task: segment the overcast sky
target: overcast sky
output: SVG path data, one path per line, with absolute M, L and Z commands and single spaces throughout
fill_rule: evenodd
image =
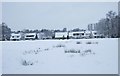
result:
M 2 22 L 2 3 L 0 1 L 0 25 Z
M 64 2 L 60 3 L 50 2 L 47 3 L 43 2 L 44 3 L 40 2 L 4 2 L 2 8 L 2 18 L 3 22 L 4 22 L 13 30 L 33 29 L 63 29 L 65 27 L 69 29 L 77 28 L 86 29 L 88 24 L 90 23 L 94 23 L 98 22 L 99 19 L 104 18 L 107 12 L 111 10 L 118 12 L 118 7 L 117 2 L 76 2 L 78 3 L 72 2 Z

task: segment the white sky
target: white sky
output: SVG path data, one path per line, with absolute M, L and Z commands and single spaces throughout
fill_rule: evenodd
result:
M 0 1 L 0 25 L 2 22 L 2 3 Z
M 91 23 L 96 23 L 99 19 L 104 18 L 107 12 L 111 10 L 115 11 L 116 12 L 118 11 L 118 7 L 117 2 L 74 2 L 64 3 L 66 2 L 58 3 L 52 2 L 48 3 L 42 2 L 9 2 L 5 2 L 4 4 L 3 2 L 2 17 L 3 22 L 7 23 L 12 30 L 32 29 L 63 29 L 65 27 L 69 29 L 78 28 L 76 27 L 83 29 L 81 28 L 86 29 L 88 24 Z
M 118 2 L 120 0 L 2 0 L 0 1 L 7 2 Z

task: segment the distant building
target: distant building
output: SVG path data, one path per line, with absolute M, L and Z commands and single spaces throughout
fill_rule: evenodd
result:
M 77 39 L 84 38 L 85 32 L 86 31 L 81 31 L 77 32 L 69 32 L 69 38 L 73 38 Z
M 94 24 L 89 24 L 88 26 L 88 30 L 90 31 L 94 31 L 98 28 L 96 28 L 97 24 L 96 23 Z
M 47 36 L 44 34 L 46 33 L 41 32 L 39 33 L 38 34 L 38 38 L 40 39 L 44 39 L 42 40 L 47 39 Z
M 99 35 L 97 31 L 92 31 L 86 30 L 88 31 L 84 31 L 74 32 L 69 32 L 69 38 L 76 39 L 89 38 L 99 38 L 100 37 L 100 33 Z
M 95 38 L 99 38 L 100 36 L 100 34 L 96 31 L 92 31 L 92 37 Z
M 12 33 L 10 39 L 12 41 L 17 41 L 21 40 L 21 34 L 20 33 L 18 34 Z
M 69 32 L 55 32 L 55 39 L 67 39 L 68 33 Z
M 25 36 L 25 40 L 33 40 L 38 39 L 38 37 L 37 33 L 26 33 Z
M 86 30 L 84 35 L 86 39 L 87 37 L 87 39 L 90 38 L 91 38 L 92 32 L 87 30 Z

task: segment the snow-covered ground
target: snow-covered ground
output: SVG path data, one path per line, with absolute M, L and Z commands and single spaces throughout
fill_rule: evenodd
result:
M 118 72 L 118 39 L 109 39 L 105 38 L 107 39 L 80 39 L 62 40 L 44 40 L 26 41 L 7 41 L 3 42 L 3 48 L 2 46 L 3 54 L 3 74 L 117 74 Z
M 0 75 L 2 75 L 2 42 L 0 42 Z

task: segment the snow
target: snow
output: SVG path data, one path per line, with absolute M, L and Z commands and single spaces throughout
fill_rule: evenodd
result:
M 2 42 L 0 42 L 0 75 L 2 75 Z
M 12 33 L 11 36 L 20 36 L 21 34 L 20 33 L 18 34 Z
M 27 33 L 24 35 L 36 35 L 36 33 Z
M 117 38 L 111 39 L 106 38 L 104 39 L 79 39 L 61 40 L 44 40 L 26 41 L 7 41 L 3 42 L 3 65 L 3 74 L 118 74 L 118 40 Z M 71 53 L 70 51 L 80 51 L 80 53 Z M 64 52 L 67 51 L 67 53 Z

